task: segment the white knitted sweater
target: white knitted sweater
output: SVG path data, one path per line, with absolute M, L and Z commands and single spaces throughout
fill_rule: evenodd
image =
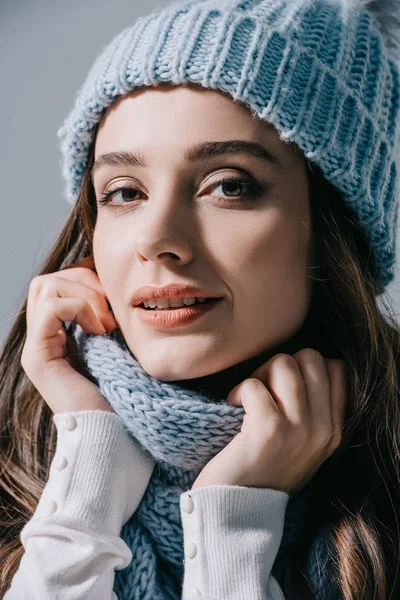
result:
M 20 534 L 25 551 L 18 570 L 3 600 L 119 600 L 113 591 L 114 571 L 128 566 L 132 557 L 131 551 L 119 535 L 122 526 L 136 510 L 144 494 L 154 467 L 153 459 L 142 452 L 135 440 L 125 429 L 119 415 L 104 411 L 62 412 L 53 416 L 57 431 L 57 446 L 49 477 L 35 512 Z M 195 488 L 180 495 L 180 505 L 184 542 L 184 576 L 182 600 L 191 600 L 200 597 L 204 600 L 284 600 L 283 592 L 271 572 L 282 537 L 288 494 L 278 490 L 222 485 Z

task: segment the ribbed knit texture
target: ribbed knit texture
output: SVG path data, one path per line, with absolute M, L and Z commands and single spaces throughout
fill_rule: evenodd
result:
M 261 488 L 250 488 L 223 484 L 196 488 L 190 492 L 194 508 L 189 516 L 182 510 L 182 520 L 185 532 L 190 534 L 184 536 L 185 542 L 189 539 L 200 540 L 196 554 L 196 567 L 190 566 L 190 559 L 186 559 L 187 572 L 191 581 L 197 581 L 191 571 L 204 573 L 201 589 L 203 596 L 220 600 L 243 600 L 248 598 L 254 600 L 281 600 L 281 594 L 276 580 L 270 575 L 282 538 L 284 522 L 289 496 L 277 490 Z M 182 599 L 186 598 L 189 589 L 185 581 Z M 192 545 L 187 544 L 185 550 L 190 552 Z
M 125 523 L 131 514 L 131 506 L 137 507 L 141 490 L 137 488 L 137 483 L 145 480 L 152 463 L 151 457 L 145 455 L 137 442 L 135 444 L 117 414 L 101 410 L 71 412 L 78 424 L 76 428 L 68 431 L 68 436 L 58 435 L 57 452 L 60 457 L 69 456 L 69 470 L 75 474 L 71 479 L 59 476 L 58 472 L 50 480 L 54 497 L 64 499 L 64 504 L 58 506 L 58 513 L 83 522 L 88 526 L 100 527 L 103 532 L 115 534 L 121 522 Z M 121 514 L 112 503 L 111 496 L 103 491 L 112 487 L 118 491 L 121 498 L 125 498 L 129 495 L 125 508 Z M 125 481 L 125 462 L 138 465 L 135 472 L 135 481 Z M 52 416 L 58 432 L 62 429 L 64 420 L 70 414 L 58 413 Z M 105 471 L 104 464 L 109 464 L 110 468 Z M 82 444 L 87 446 L 81 451 Z M 136 460 L 139 454 L 141 460 Z M 51 468 L 54 472 L 54 463 Z
M 353 209 L 376 254 L 378 266 L 378 279 L 383 289 L 394 277 L 395 248 L 399 198 L 400 124 L 399 114 L 400 98 L 399 58 L 383 35 L 373 12 L 363 2 L 336 0 L 184 0 L 167 6 L 141 18 L 114 37 L 98 56 L 77 95 L 75 105 L 58 131 L 61 142 L 63 176 L 66 183 L 66 197 L 71 204 L 76 200 L 87 163 L 90 145 L 95 137 L 97 125 L 106 108 L 119 97 L 140 86 L 156 86 L 163 82 L 182 84 L 192 82 L 207 88 L 219 89 L 244 103 L 260 118 L 273 124 L 283 140 L 295 142 L 309 159 L 321 168 L 326 178 L 341 191 L 344 199 Z M 393 36 L 394 19 L 387 19 Z
M 92 441 L 92 451 L 88 457 L 89 464 L 83 469 L 77 470 L 78 476 L 74 477 L 70 485 L 66 506 L 62 507 L 64 516 L 70 514 L 88 523 L 102 523 L 105 531 L 111 528 L 113 515 L 108 503 L 109 499 L 107 495 L 100 497 L 97 491 L 103 484 L 102 456 L 113 455 L 116 466 L 123 444 L 124 432 L 121 427 L 119 438 L 112 437 L 113 448 L 111 450 L 109 431 L 113 428 L 106 414 L 100 416 L 94 412 L 89 414 L 86 420 L 82 420 L 82 427 L 69 432 L 70 444 L 74 443 L 72 439 L 75 435 L 84 440 L 87 439 L 85 428 L 93 429 L 91 422 L 95 420 L 97 425 Z M 109 471 L 110 485 L 115 483 L 113 469 Z M 54 415 L 54 421 L 59 426 L 62 421 L 62 416 Z M 84 474 L 86 481 L 86 487 L 79 476 L 79 473 Z M 83 495 L 81 490 L 88 490 L 87 494 Z M 74 490 L 79 490 L 79 494 L 74 493 Z M 64 454 L 71 455 L 66 450 Z M 74 469 L 73 463 L 69 468 Z M 59 479 L 59 484 L 64 483 Z M 79 497 L 79 502 L 75 501 Z
M 139 444 L 150 453 L 156 462 L 148 487 L 137 509 L 122 528 L 121 536 L 133 553 L 131 565 L 115 574 L 114 590 L 120 600 L 181 600 L 184 574 L 183 536 L 180 512 L 180 494 L 189 490 L 203 467 L 239 433 L 244 417 L 244 409 L 227 403 L 224 398 L 212 400 L 207 396 L 185 389 L 174 383 L 163 382 L 147 374 L 132 354 L 119 330 L 102 336 L 87 334 L 77 325 L 74 335 L 78 353 L 82 360 L 86 376 L 99 386 L 101 393 L 124 423 L 127 429 Z M 286 578 L 285 565 L 294 541 L 307 529 L 310 489 L 310 484 L 288 499 L 282 540 L 272 571 L 280 586 Z M 310 577 L 316 588 L 323 591 L 324 600 L 335 600 L 339 599 L 327 548 L 329 528 L 328 523 L 315 540 L 308 562 Z M 286 590 L 291 585 L 288 580 Z

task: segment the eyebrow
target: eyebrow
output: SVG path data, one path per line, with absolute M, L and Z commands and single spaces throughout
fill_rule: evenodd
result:
M 241 140 L 229 140 L 227 141 L 218 141 L 199 143 L 185 151 L 184 158 L 187 162 L 191 163 L 224 155 L 241 154 L 247 154 L 262 160 L 279 168 L 283 167 L 281 161 L 261 144 L 256 142 Z M 91 178 L 93 179 L 95 172 L 104 166 L 124 166 L 128 167 L 133 166 L 145 167 L 146 163 L 143 156 L 127 151 L 118 151 L 100 155 L 95 161 L 91 170 Z

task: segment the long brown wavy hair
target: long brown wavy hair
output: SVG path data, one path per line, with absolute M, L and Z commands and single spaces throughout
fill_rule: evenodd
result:
M 386 600 L 400 598 L 396 575 L 399 570 L 400 437 L 399 364 L 400 333 L 391 299 L 377 284 L 374 254 L 351 209 L 345 204 L 339 191 L 326 180 L 318 167 L 307 162 L 313 235 L 318 262 L 309 275 L 314 279 L 313 304 L 322 337 L 336 348 L 349 367 L 350 383 L 347 418 L 340 447 L 323 465 L 312 480 L 314 504 L 308 515 L 307 534 L 291 549 L 289 565 L 297 591 L 296 600 L 321 598 L 306 573 L 306 558 L 319 527 L 327 519 L 332 523 L 331 538 L 335 552 L 333 579 L 337 580 L 344 598 L 348 600 Z M 56 445 L 56 432 L 51 410 L 25 374 L 20 359 L 26 336 L 26 299 L 4 343 L 0 359 L 0 598 L 9 587 L 24 551 L 19 536 L 20 531 L 33 514 L 47 480 Z M 56 272 L 92 253 L 92 238 L 97 214 L 95 194 L 90 176 L 94 155 L 93 142 L 80 193 L 58 238 L 37 274 Z M 373 515 L 367 506 L 373 507 Z

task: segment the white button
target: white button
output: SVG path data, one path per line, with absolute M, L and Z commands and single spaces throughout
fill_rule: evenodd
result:
M 48 502 L 47 509 L 49 513 L 54 513 L 57 509 L 57 504 L 54 500 L 51 500 Z
M 194 558 L 196 556 L 197 552 L 197 547 L 195 543 L 192 543 L 188 548 L 186 554 L 186 556 L 190 558 Z
M 60 457 L 55 457 L 53 461 L 54 468 L 59 471 L 60 471 L 66 467 L 68 463 L 67 458 L 64 456 L 58 456 Z
M 194 508 L 194 502 L 191 496 L 187 494 L 187 495 L 182 496 L 182 509 L 189 513 L 192 513 Z
M 201 596 L 201 593 L 199 589 L 197 588 L 193 588 L 191 593 L 193 597 L 194 596 Z
M 65 415 L 67 416 L 63 417 L 61 423 L 63 427 L 67 430 L 72 430 L 76 428 L 77 424 L 77 422 L 75 418 L 71 415 Z

